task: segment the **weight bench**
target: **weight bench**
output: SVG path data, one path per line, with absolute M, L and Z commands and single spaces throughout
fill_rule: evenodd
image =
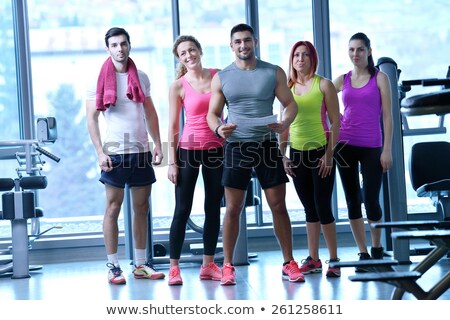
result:
M 443 257 L 450 251 L 450 229 L 433 229 L 431 230 L 396 231 L 391 234 L 392 238 L 397 239 L 410 239 L 414 238 L 427 239 L 434 243 L 436 247 L 411 271 L 400 272 L 393 270 L 385 272 L 380 272 L 380 269 L 375 269 L 376 272 L 351 276 L 348 278 L 352 281 L 360 281 L 364 282 L 373 281 L 379 281 L 391 284 L 397 288 L 392 292 L 391 300 L 398 300 L 402 299 L 404 293 L 408 292 L 414 295 L 417 299 L 424 300 L 433 300 L 438 298 L 450 288 L 450 270 L 427 292 L 416 282 L 428 270 L 432 267 Z

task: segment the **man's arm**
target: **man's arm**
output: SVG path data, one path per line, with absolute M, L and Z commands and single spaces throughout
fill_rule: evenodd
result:
M 153 164 L 157 165 L 161 163 L 163 158 L 160 135 L 159 124 L 158 116 L 154 105 L 151 97 L 146 97 L 144 103 L 144 109 L 147 127 L 147 130 L 151 137 L 155 146 L 153 152 Z
M 100 167 L 103 171 L 108 171 L 112 170 L 112 165 L 110 157 L 104 153 L 102 144 L 100 131 L 99 124 L 99 117 L 101 111 L 97 110 L 95 100 L 86 100 L 86 115 L 87 127 L 89 135 L 92 142 L 98 158 L 98 163 Z
M 293 97 L 292 93 L 287 85 L 287 79 L 285 74 L 283 70 L 279 67 L 277 67 L 277 82 L 275 90 L 275 94 L 277 98 L 280 102 L 282 106 L 282 117 L 281 122 L 274 124 L 270 124 L 269 127 L 273 130 L 278 133 L 284 132 L 288 128 L 295 118 L 297 114 L 298 110 L 297 105 Z
M 210 129 L 215 132 L 216 128 L 219 135 L 225 139 L 230 136 L 232 132 L 237 126 L 233 124 L 223 124 L 221 119 L 223 111 L 225 104 L 225 98 L 221 88 L 221 84 L 220 79 L 218 73 L 216 73 L 213 78 L 211 84 L 211 96 L 209 104 L 209 108 L 207 116 L 207 122 Z

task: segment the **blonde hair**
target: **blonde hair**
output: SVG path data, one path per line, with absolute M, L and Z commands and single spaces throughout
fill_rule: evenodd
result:
M 178 47 L 181 43 L 189 41 L 194 43 L 202 56 L 203 53 L 202 48 L 200 43 L 194 36 L 188 35 L 180 35 L 175 41 L 173 45 L 172 52 L 173 53 L 175 57 L 179 58 L 177 50 Z M 178 62 L 176 68 L 176 79 L 178 79 L 188 72 L 186 68 L 182 63 Z

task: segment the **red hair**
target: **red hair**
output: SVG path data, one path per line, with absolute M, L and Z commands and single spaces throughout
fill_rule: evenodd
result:
M 289 61 L 289 65 L 288 86 L 291 88 L 295 83 L 299 83 L 297 75 L 297 71 L 293 68 L 292 62 L 295 50 L 300 46 L 305 46 L 308 50 L 310 55 L 311 65 L 311 70 L 309 75 L 310 77 L 314 75 L 316 73 L 319 61 L 318 60 L 318 55 L 316 50 L 314 46 L 311 42 L 307 41 L 297 41 L 293 46 L 290 52 Z

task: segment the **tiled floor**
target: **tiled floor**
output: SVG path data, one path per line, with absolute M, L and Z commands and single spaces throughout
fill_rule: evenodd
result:
M 60 301 L 74 300 L 79 301 L 106 300 L 255 300 L 389 300 L 393 289 L 392 285 L 376 282 L 363 283 L 350 281 L 348 277 L 354 274 L 354 268 L 342 268 L 342 278 L 325 278 L 325 271 L 321 274 L 306 275 L 306 283 L 291 283 L 281 280 L 281 254 L 277 251 L 262 251 L 254 258 L 250 259 L 250 265 L 236 266 L 237 282 L 236 286 L 222 286 L 217 281 L 199 281 L 199 263 L 182 263 L 181 268 L 184 284 L 180 286 L 167 286 L 168 264 L 157 264 L 157 268 L 166 273 L 166 280 L 137 280 L 132 277 L 130 262 L 126 260 L 120 261 L 127 278 L 127 284 L 120 286 L 108 284 L 106 279 L 107 269 L 103 260 L 44 264 L 40 270 L 32 271 L 29 279 L 11 279 L 11 274 L 0 274 L 0 300 L 4 303 L 8 300 L 35 300 Z M 450 259 L 444 257 L 439 263 L 425 274 L 418 282 L 426 291 L 450 269 Z M 342 261 L 355 260 L 355 248 L 342 248 L 339 253 Z M 411 256 L 413 264 L 396 266 L 396 270 L 408 270 L 414 267 L 415 263 L 421 260 L 424 256 Z M 293 253 L 299 261 L 307 256 L 306 250 L 297 250 Z M 450 289 L 439 299 L 450 300 Z M 405 294 L 404 299 L 411 300 L 415 299 L 411 294 Z M 323 262 L 327 259 L 325 250 L 322 255 Z M 327 265 L 323 263 L 326 270 Z

